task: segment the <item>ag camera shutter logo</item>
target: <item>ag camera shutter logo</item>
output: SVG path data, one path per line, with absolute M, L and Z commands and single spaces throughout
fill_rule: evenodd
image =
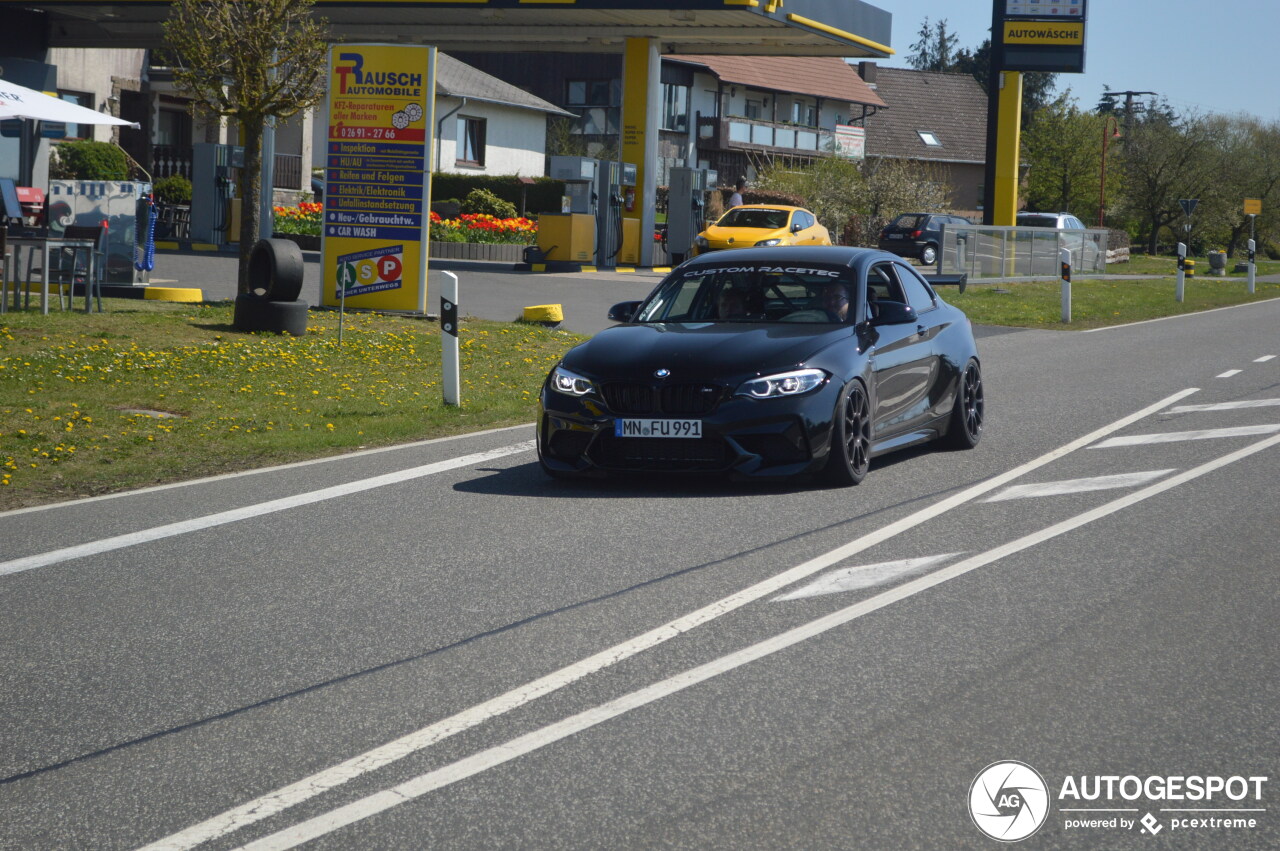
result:
M 990 838 L 1004 842 L 1015 842 L 1033 835 L 1046 821 L 1049 810 L 1048 788 L 1042 776 L 1031 766 L 1015 761 L 1001 761 L 989 765 L 978 774 L 971 785 L 968 802 L 969 812 L 976 827 Z

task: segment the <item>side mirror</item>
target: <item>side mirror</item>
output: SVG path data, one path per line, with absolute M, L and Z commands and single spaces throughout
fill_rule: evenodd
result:
M 803 226 L 798 222 L 791 224 L 790 231 L 791 233 L 795 233 L 799 232 L 803 230 Z
M 630 322 L 636 311 L 641 303 L 640 301 L 627 301 L 616 304 L 610 308 L 607 317 L 610 321 L 623 322 Z
M 876 303 L 876 312 L 870 323 L 876 326 L 916 323 L 917 319 L 916 311 L 908 304 L 900 302 L 884 300 L 880 300 Z

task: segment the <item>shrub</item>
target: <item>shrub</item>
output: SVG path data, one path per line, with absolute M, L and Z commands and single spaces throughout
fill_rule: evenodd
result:
M 461 209 L 464 214 L 472 214 L 492 216 L 501 219 L 515 218 L 517 214 L 515 205 L 498 197 L 492 192 L 486 189 L 479 188 L 471 191 L 462 202 Z
M 184 176 L 175 174 L 161 179 L 155 183 L 153 188 L 155 196 L 160 202 L 168 204 L 191 204 L 192 183 Z
M 112 143 L 92 141 L 62 142 L 55 146 L 56 163 L 50 162 L 50 176 L 59 179 L 88 180 L 127 180 L 129 176 L 129 163 L 124 151 Z

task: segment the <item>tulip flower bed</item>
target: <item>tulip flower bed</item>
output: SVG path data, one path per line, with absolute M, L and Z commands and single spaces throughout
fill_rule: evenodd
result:
M 537 239 L 537 223 L 524 217 L 502 218 L 481 214 L 461 214 L 457 219 L 443 219 L 433 211 L 430 215 L 430 240 L 440 242 L 467 242 L 471 243 L 529 245 Z
M 537 234 L 537 222 L 523 217 L 502 218 L 481 214 L 461 214 L 458 218 L 444 219 L 432 211 L 430 215 L 430 240 L 437 242 L 524 245 L 534 244 Z M 323 215 L 323 204 L 304 202 L 295 207 L 275 206 L 274 211 L 274 233 L 320 236 Z
M 104 299 L 104 314 L 12 312 L 0 318 L 0 510 L 409 441 L 534 421 L 539 387 L 550 367 L 581 337 L 536 325 L 467 320 L 460 324 L 462 406 L 444 406 L 440 381 L 440 327 L 416 318 L 348 313 L 342 344 L 337 341 L 337 313 L 312 310 L 304 337 L 236 333 L 231 329 L 232 309 L 228 304 L 190 305 L 152 301 Z
M 274 206 L 274 233 L 320 236 L 321 226 L 323 205 L 319 203 L 303 202 L 296 207 Z

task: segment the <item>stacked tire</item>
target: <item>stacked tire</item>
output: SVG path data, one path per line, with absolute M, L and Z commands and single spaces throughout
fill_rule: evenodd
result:
M 262 239 L 255 244 L 250 255 L 248 275 L 249 290 L 236 296 L 233 324 L 236 330 L 247 332 L 267 331 L 302 336 L 307 332 L 307 303 L 298 300 L 303 285 L 304 265 L 301 250 L 295 242 L 283 239 Z

